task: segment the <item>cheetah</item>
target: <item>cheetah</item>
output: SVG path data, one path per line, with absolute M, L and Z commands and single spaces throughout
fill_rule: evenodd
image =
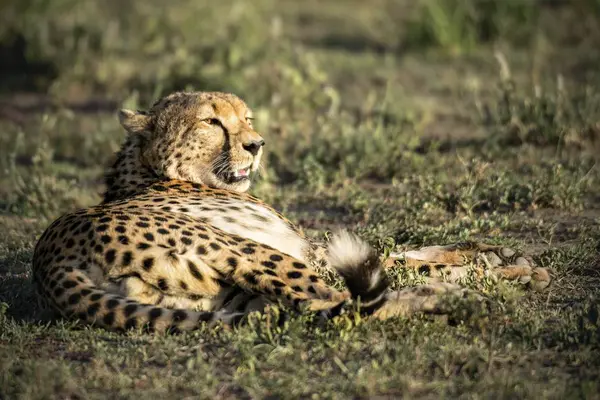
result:
M 353 309 L 368 317 L 383 318 L 420 312 L 441 313 L 440 300 L 446 293 L 464 293 L 464 288 L 442 281 L 391 293 L 384 262 L 369 245 L 353 234 L 342 231 L 333 236 L 326 249 L 311 243 L 295 225 L 271 207 L 247 193 L 253 176 L 259 167 L 265 141 L 253 128 L 251 110 L 235 95 L 216 92 L 176 92 L 160 99 L 147 111 L 120 110 L 119 119 L 128 136 L 105 176 L 106 190 L 100 205 L 67 214 L 57 219 L 41 236 L 36 246 L 33 261 L 33 281 L 42 304 L 65 318 L 116 331 L 139 328 L 160 332 L 193 330 L 206 323 L 238 324 L 249 313 L 280 304 L 294 310 L 315 312 L 328 319 Z M 348 290 L 338 290 L 327 284 L 314 267 L 316 261 L 341 275 Z

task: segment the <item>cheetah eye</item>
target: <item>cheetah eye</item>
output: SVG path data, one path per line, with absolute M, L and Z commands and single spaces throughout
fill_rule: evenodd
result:
M 215 118 L 210 118 L 203 120 L 203 122 L 208 123 L 206 124 L 220 126 L 221 124 L 219 120 Z
M 252 126 L 254 118 L 252 117 L 246 117 L 246 121 L 248 125 Z

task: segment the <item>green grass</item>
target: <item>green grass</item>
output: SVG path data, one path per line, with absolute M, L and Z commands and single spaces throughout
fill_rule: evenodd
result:
M 58 0 L 54 1 L 5 1 L 0 8 L 0 55 L 5 61 L 0 91 L 0 399 L 168 397 L 231 398 L 439 398 L 598 398 L 600 377 L 600 296 L 600 146 L 599 3 L 593 0 L 563 1 L 529 0 L 309 1 L 273 0 L 208 2 L 191 0 L 131 2 Z M 543 293 L 524 292 L 512 284 L 467 281 L 491 299 L 492 308 L 485 313 L 475 301 L 464 301 L 451 319 L 419 317 L 381 322 L 343 319 L 322 326 L 307 316 L 292 318 L 282 327 L 273 326 L 267 315 L 233 331 L 220 327 L 174 336 L 153 336 L 135 332 L 122 335 L 48 319 L 38 311 L 30 283 L 31 259 L 36 240 L 53 219 L 70 210 L 95 204 L 101 199 L 103 170 L 125 136 L 114 113 L 119 106 L 145 108 L 160 94 L 183 88 L 232 91 L 247 100 L 255 111 L 257 128 L 267 140 L 264 168 L 252 191 L 301 225 L 309 236 L 320 238 L 341 225 L 353 229 L 383 252 L 463 240 L 478 240 L 520 248 L 553 273 L 553 284 Z M 395 268 L 390 272 L 394 288 L 416 283 L 422 278 Z

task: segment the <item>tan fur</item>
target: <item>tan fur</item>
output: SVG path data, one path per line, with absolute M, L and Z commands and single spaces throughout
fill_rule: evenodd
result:
M 40 296 L 64 316 L 113 329 L 122 329 L 142 326 L 156 330 L 186 330 L 196 328 L 201 322 L 220 320 L 232 324 L 241 316 L 274 303 L 324 312 L 329 317 L 339 314 L 352 301 L 350 292 L 341 292 L 325 284 L 321 277 L 306 264 L 310 245 L 297 228 L 268 205 L 245 193 L 251 182 L 245 175 L 257 170 L 262 153 L 263 138 L 252 128 L 250 111 L 240 99 L 229 93 L 173 93 L 161 99 L 146 112 L 120 110 L 119 119 L 129 135 L 106 177 L 107 189 L 102 205 L 64 215 L 53 223 L 40 238 L 34 254 L 34 277 Z M 371 313 L 378 308 L 387 285 L 384 272 L 376 259 L 365 262 L 364 255 L 353 248 L 347 248 L 349 263 L 343 266 L 346 279 L 356 298 L 360 297 L 364 312 Z M 366 246 L 356 238 L 352 246 Z M 337 245 L 337 253 L 346 250 Z M 380 282 L 374 288 L 371 282 Z

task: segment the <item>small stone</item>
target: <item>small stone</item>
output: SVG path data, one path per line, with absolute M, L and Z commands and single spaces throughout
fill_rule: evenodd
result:
M 502 259 L 494 252 L 491 251 L 484 254 L 489 263 L 492 267 L 496 267 L 502 265 Z
M 522 276 L 519 278 L 519 282 L 522 284 L 526 284 L 530 282 L 532 278 L 533 277 L 529 276 L 525 275 L 526 276 Z
M 518 257 L 515 261 L 515 265 L 528 266 L 530 265 L 529 261 L 524 257 Z
M 515 251 L 509 248 L 502 248 L 501 252 L 502 256 L 506 258 L 510 258 L 510 257 L 514 256 L 515 252 Z

